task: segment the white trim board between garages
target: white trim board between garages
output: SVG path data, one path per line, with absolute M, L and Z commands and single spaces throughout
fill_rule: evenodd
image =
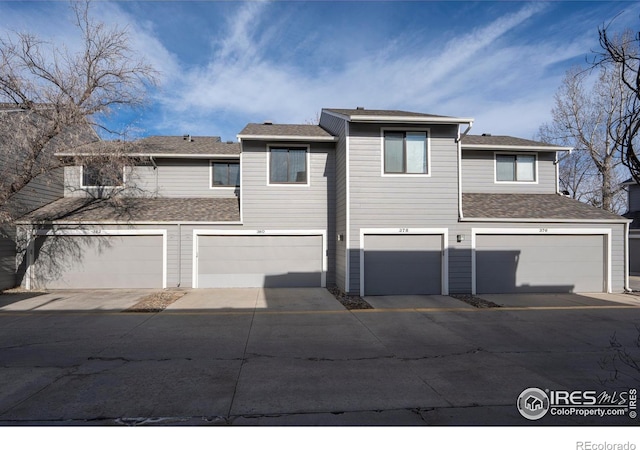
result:
M 472 296 L 477 294 L 476 286 L 477 282 L 476 277 L 476 238 L 477 234 L 494 235 L 590 235 L 599 235 L 606 236 L 606 261 L 605 265 L 606 271 L 605 277 L 607 293 L 612 293 L 611 267 L 612 255 L 612 230 L 607 228 L 556 228 L 541 227 L 537 228 L 471 228 L 471 244 Z

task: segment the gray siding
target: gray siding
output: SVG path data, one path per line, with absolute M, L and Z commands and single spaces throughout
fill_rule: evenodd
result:
M 11 199 L 8 205 L 16 218 L 41 207 L 58 199 L 63 197 L 64 193 L 63 184 L 63 169 L 61 168 L 35 178 L 16 194 Z
M 156 159 L 157 168 L 152 165 L 143 165 L 127 168 L 126 175 L 127 195 L 135 195 L 191 198 L 232 198 L 237 196 L 239 189 L 223 187 L 211 188 L 210 159 L 171 159 Z M 82 188 L 81 177 L 81 166 L 72 166 L 65 168 L 65 196 L 87 196 L 87 190 Z
M 636 184 L 632 184 L 628 186 L 628 211 L 633 212 L 640 211 L 640 186 Z
M 381 125 L 351 124 L 349 143 L 350 188 L 350 224 L 351 228 L 350 243 L 350 292 L 359 293 L 360 269 L 359 262 L 360 228 L 445 228 L 457 222 L 458 215 L 457 176 L 457 126 L 443 125 L 430 125 L 430 147 L 431 159 L 430 176 L 381 176 L 382 150 Z M 407 131 L 413 127 L 404 127 Z M 420 129 L 426 127 L 414 127 Z
M 346 178 L 346 160 L 347 144 L 346 129 L 347 123 L 343 120 L 327 114 L 323 114 L 320 119 L 320 126 L 340 138 L 336 144 L 335 159 L 335 233 L 344 237 L 347 235 L 346 206 L 347 189 Z M 346 274 L 346 239 L 337 242 L 337 237 L 330 236 L 328 237 L 335 242 L 335 254 L 329 254 L 330 260 L 330 266 L 332 260 L 335 262 L 335 283 L 340 290 L 345 291 L 346 287 L 345 272 Z
M 335 159 L 333 143 L 312 143 L 310 149 L 309 186 L 297 185 L 267 185 L 267 142 L 245 141 L 243 144 L 241 186 L 242 219 L 244 228 L 257 229 L 303 230 L 310 229 L 327 230 L 328 255 L 335 255 Z M 330 257 L 327 278 L 327 285 L 335 285 L 335 259 Z M 293 142 L 286 145 L 307 145 L 302 143 L 297 144 Z
M 16 259 L 16 253 L 15 234 L 11 226 L 0 226 L 0 290 L 14 287 L 16 283 L 15 271 Z
M 547 194 L 556 192 L 556 169 L 554 164 L 555 152 L 541 152 L 537 154 L 537 183 L 495 183 L 495 152 L 490 150 L 462 150 L 462 191 L 470 193 L 518 193 Z

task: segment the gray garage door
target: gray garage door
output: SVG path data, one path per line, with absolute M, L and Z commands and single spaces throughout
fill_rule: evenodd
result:
M 203 236 L 198 236 L 198 287 L 203 288 L 236 287 L 320 287 L 322 282 L 323 259 L 322 250 L 322 236 L 271 236 L 267 235 L 245 236 Z
M 148 235 L 150 236 L 41 236 L 36 238 L 32 282 L 35 288 L 61 289 L 66 288 L 163 288 L 163 241 L 162 236 Z
M 401 295 L 424 294 L 442 294 L 442 235 L 372 235 L 365 235 L 364 242 L 364 285 L 365 295 Z
M 636 238 L 629 238 L 629 271 L 635 273 L 640 273 L 640 239 Z
M 600 235 L 476 235 L 476 289 L 478 293 L 557 292 L 603 292 L 605 288 L 605 251 L 604 236 Z

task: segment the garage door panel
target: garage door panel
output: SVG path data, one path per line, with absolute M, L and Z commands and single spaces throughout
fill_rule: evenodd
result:
M 135 236 L 41 236 L 36 239 L 33 272 L 33 283 L 36 288 L 163 288 L 163 238 L 159 235 Z
M 606 259 L 604 253 L 605 243 L 603 235 L 478 235 L 476 239 L 476 289 L 478 293 L 556 292 L 600 292 L 604 291 L 605 263 Z
M 365 295 L 403 295 L 426 294 L 440 294 L 442 290 L 441 282 L 442 276 L 442 235 L 376 235 L 365 235 L 364 242 Z
M 640 238 L 629 238 L 629 271 L 636 273 L 640 272 Z
M 198 239 L 198 286 L 202 288 L 207 287 L 316 287 L 321 286 L 323 269 L 322 236 L 318 235 L 308 236 L 287 236 L 283 235 L 273 236 L 264 235 L 258 236 L 213 236 L 201 235 Z

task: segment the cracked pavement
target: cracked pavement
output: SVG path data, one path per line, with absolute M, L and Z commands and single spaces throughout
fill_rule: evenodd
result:
M 323 309 L 260 309 L 177 311 L 143 314 L 103 312 L 0 312 L 0 425 L 466 425 L 629 425 L 638 423 L 626 417 L 592 418 L 546 416 L 534 423 L 522 418 L 516 408 L 516 398 L 526 388 L 581 390 L 590 389 L 614 389 L 616 385 L 602 386 L 599 380 L 611 375 L 598 363 L 610 353 L 609 341 L 614 332 L 620 342 L 633 348 L 640 319 L 640 308 L 608 308 L 547 310 L 475 309 L 347 311 L 329 295 Z M 619 380 L 617 387 L 630 387 L 627 380 Z

